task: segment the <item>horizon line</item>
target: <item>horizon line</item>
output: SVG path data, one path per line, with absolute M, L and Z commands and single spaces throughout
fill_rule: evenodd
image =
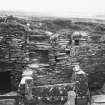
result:
M 92 14 L 94 15 L 90 14 L 86 15 L 86 13 L 74 12 L 65 12 L 67 13 L 63 15 L 66 15 L 64 16 L 60 14 L 59 15 L 53 12 L 52 13 L 48 11 L 49 12 L 45 11 L 47 12 L 32 11 L 27 11 L 13 10 L 0 10 L 0 15 L 5 15 L 3 16 L 10 15 L 19 15 L 25 17 L 25 16 L 34 17 L 47 17 L 51 18 L 49 17 L 54 18 L 79 18 L 90 19 L 94 19 L 105 20 L 105 14 L 100 14 L 102 13 L 98 14 L 99 13 L 96 14 Z

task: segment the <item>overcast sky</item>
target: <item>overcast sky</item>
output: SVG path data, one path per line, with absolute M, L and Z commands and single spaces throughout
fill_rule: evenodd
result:
M 37 12 L 48 14 L 48 15 L 63 16 L 67 17 L 72 16 L 78 16 L 89 17 L 97 15 L 98 16 L 105 16 L 105 0 L 0 0 L 0 10 L 15 11 Z

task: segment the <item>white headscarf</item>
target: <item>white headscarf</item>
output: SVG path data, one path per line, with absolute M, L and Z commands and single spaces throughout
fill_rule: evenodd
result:
M 85 72 L 81 69 L 79 65 L 75 65 L 74 70 L 77 74 L 85 74 Z

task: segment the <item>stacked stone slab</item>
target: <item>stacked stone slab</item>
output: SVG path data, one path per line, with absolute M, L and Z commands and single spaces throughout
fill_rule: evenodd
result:
M 69 69 L 71 69 L 71 66 L 69 62 L 69 57 L 66 53 L 65 49 L 67 44 L 69 41 L 66 35 L 66 38 L 65 35 L 58 35 L 60 37 L 56 39 L 57 40 L 53 39 L 52 40 L 53 36 L 57 37 L 57 35 L 48 36 L 49 35 L 44 32 L 41 33 L 41 32 L 34 35 L 34 34 L 29 36 L 29 45 L 30 53 L 29 55 L 31 64 L 33 65 L 37 65 L 39 66 L 38 68 L 34 67 L 31 67 L 35 70 L 34 79 L 35 77 L 34 83 L 35 81 L 35 85 L 42 85 L 62 83 L 66 83 L 70 82 L 71 72 L 73 72 Z
M 79 45 L 75 45 L 74 43 L 69 46 L 69 49 L 71 53 L 73 54 L 69 53 L 70 55 L 67 54 L 65 48 L 66 47 L 61 45 L 67 45 L 67 43 L 65 44 L 63 43 L 63 39 L 65 43 L 66 42 L 64 36 L 65 38 L 65 34 L 62 39 L 62 33 L 58 35 L 58 33 L 54 36 L 57 36 L 53 41 L 55 45 L 53 48 L 52 53 L 52 61 L 51 59 L 49 60 L 53 62 L 50 64 L 54 64 L 54 66 L 52 66 L 52 70 L 53 69 L 57 79 L 58 76 L 60 79 L 60 76 L 62 80 L 59 79 L 59 81 L 57 83 L 64 81 L 62 82 L 67 82 L 71 79 L 67 78 L 64 78 L 67 76 L 68 78 L 68 74 L 72 74 L 70 72 L 71 64 L 77 62 L 79 62 L 82 69 L 88 73 L 89 77 L 89 86 L 90 88 L 94 88 L 97 87 L 102 86 L 101 82 L 103 83 L 104 80 L 103 75 L 100 80 L 102 82 L 97 81 L 97 84 L 93 85 L 95 83 L 96 83 L 95 79 L 91 79 L 94 78 L 96 78 L 96 80 L 99 76 L 95 76 L 95 72 L 96 74 L 97 75 L 101 75 L 101 73 L 99 73 L 100 69 L 103 73 L 104 72 L 104 68 L 103 70 L 105 64 L 104 61 L 104 50 L 105 44 L 101 41 L 100 40 L 102 36 L 101 34 L 91 33 L 83 31 L 79 31 L 79 35 L 77 39 L 76 37 L 76 41 L 78 38 L 79 42 Z M 97 41 L 96 39 L 97 37 Z M 74 49 L 74 53 L 73 51 Z M 104 76 L 104 73 L 103 74 Z
M 1 64 L 0 68 L 0 72 L 9 71 L 11 71 L 11 85 L 12 83 L 11 87 L 14 91 L 15 90 L 18 88 L 18 85 L 20 81 L 23 68 L 27 65 L 28 61 L 27 59 L 28 57 L 28 52 L 26 48 L 26 40 L 28 31 L 24 25 L 16 21 L 16 19 L 12 17 L 12 20 L 11 17 L 5 17 L 5 21 L 1 22 L 0 23 L 0 66 Z M 10 20 L 12 21 L 9 21 Z
M 73 57 L 76 58 L 77 62 L 79 62 L 83 70 L 88 73 L 89 81 L 89 87 L 92 92 L 95 89 L 96 90 L 102 87 L 102 86 L 104 82 L 104 77 L 105 73 L 103 72 L 105 72 L 103 68 L 105 67 L 105 63 L 104 62 L 105 60 L 104 51 L 105 53 L 104 49 L 105 45 L 101 40 L 101 39 L 103 36 L 102 34 L 90 33 L 88 37 L 89 37 L 85 42 L 85 46 L 82 42 L 78 47 L 78 51 L 77 56 Z
M 51 66 L 50 67 L 51 71 L 53 71 L 53 73 L 56 78 L 55 82 L 54 82 L 55 84 L 60 83 L 68 83 L 70 82 L 71 72 L 72 72 L 71 67 L 69 60 L 69 56 L 66 52 L 66 50 L 65 50 L 67 45 L 69 42 L 68 36 L 67 35 L 69 34 L 66 34 L 62 32 L 63 33 L 58 32 L 58 33 L 53 35 L 52 37 L 51 35 L 51 44 L 53 45 L 52 48 L 51 50 L 50 48 L 49 58 L 49 62 Z
M 0 61 L 5 62 L 19 62 L 20 64 L 21 60 L 23 62 L 26 57 L 25 42 L 25 38 L 26 32 L 23 26 L 22 26 L 17 23 L 18 24 L 4 23 L 0 23 L 1 30 L 0 31 L 0 38 L 1 36 L 0 45 L 1 54 L 0 57 Z
M 40 30 L 36 33 L 35 34 L 35 30 L 29 37 L 29 53 L 30 63 L 31 67 L 35 72 L 34 76 L 33 76 L 35 80 L 34 81 L 35 85 L 37 85 L 46 84 L 46 83 L 48 79 L 49 62 L 48 55 L 49 52 L 48 51 L 50 46 L 49 41 L 49 36 L 44 32 Z M 36 67 L 37 66 L 39 67 Z

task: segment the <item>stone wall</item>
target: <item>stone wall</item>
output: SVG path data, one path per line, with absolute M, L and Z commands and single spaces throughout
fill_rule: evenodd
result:
M 27 53 L 26 44 L 26 37 L 28 33 L 27 29 L 26 29 L 25 25 L 22 24 L 16 21 L 16 19 L 12 17 L 4 17 L 4 20 L 0 22 L 0 72 L 12 71 L 11 72 L 11 88 L 14 90 L 16 90 L 20 81 L 23 68 L 28 64 L 26 63 L 28 63 L 26 58 L 28 57 Z

